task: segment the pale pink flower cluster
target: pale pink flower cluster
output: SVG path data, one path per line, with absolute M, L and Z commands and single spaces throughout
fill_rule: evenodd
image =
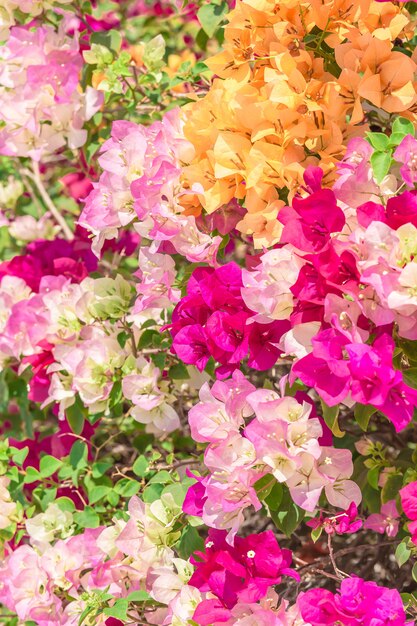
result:
M 95 90 L 89 87 L 82 93 L 79 84 L 82 62 L 77 37 L 70 37 L 65 34 L 65 19 L 57 32 L 52 27 L 43 26 L 33 30 L 26 27 L 12 27 L 7 43 L 0 47 L 0 127 L 0 154 L 8 156 L 29 157 L 37 161 L 67 146 L 74 149 L 83 145 L 87 138 L 87 131 L 82 127 L 101 106 L 102 96 Z
M 179 428 L 179 418 L 172 406 L 176 398 L 170 393 L 170 380 L 162 378 L 160 370 L 144 357 L 134 358 L 130 341 L 122 348 L 117 338 L 123 330 L 123 310 L 129 311 L 131 288 L 119 275 L 115 280 L 86 278 L 79 283 L 73 283 L 64 276 L 43 276 L 38 291 L 34 293 L 21 277 L 5 275 L 0 282 L 0 369 L 16 364 L 20 373 L 31 364 L 38 372 L 30 381 L 31 397 L 45 406 L 53 402 L 58 403 L 60 419 L 64 419 L 66 410 L 73 405 L 78 396 L 91 413 L 108 412 L 110 397 L 115 380 L 121 380 L 125 397 L 133 403 L 131 413 L 135 420 L 146 425 L 146 430 L 161 436 Z M 141 331 L 133 326 L 135 343 L 139 340 Z M 167 302 L 158 299 L 159 306 L 166 306 Z M 164 281 L 166 277 L 163 270 L 159 280 Z
M 0 7 L 0 42 L 6 39 L 8 35 L 10 27 L 16 23 L 15 17 L 15 12 L 18 8 L 19 11 L 27 16 L 35 17 L 41 14 L 45 10 L 51 9 L 54 5 L 63 5 L 71 3 L 73 0 L 2 0 Z
M 87 302 L 89 298 L 88 283 L 82 284 L 74 284 L 63 276 L 46 276 L 41 279 L 39 293 L 32 292 L 24 280 L 15 276 L 3 276 L 0 287 L 0 297 L 5 306 L 0 324 L 0 364 L 4 365 L 11 359 L 19 362 L 24 357 L 40 353 L 44 350 L 46 345 L 51 346 L 73 342 L 79 335 L 83 323 L 92 321 L 93 317 L 88 312 Z
M 146 589 L 152 598 L 165 606 L 175 599 L 174 608 L 179 604 L 177 596 L 184 596 L 184 590 L 193 570 L 192 566 L 185 560 L 178 558 L 170 546 L 176 542 L 179 536 L 173 529 L 174 523 L 181 514 L 181 509 L 174 502 L 172 496 L 162 495 L 160 499 L 148 505 L 135 496 L 130 501 L 128 511 L 128 522 L 117 518 L 110 526 L 86 530 L 81 534 L 65 538 L 71 523 L 72 514 L 63 512 L 55 505 L 50 506 L 46 512 L 27 522 L 29 543 L 18 546 L 0 564 L 0 602 L 10 610 L 16 612 L 21 621 L 33 620 L 40 626 L 77 626 L 82 613 L 100 592 L 110 593 L 115 599 L 126 597 L 132 592 L 141 589 Z M 194 588 L 191 592 L 194 611 L 200 599 L 200 593 Z M 101 615 L 94 624 L 105 624 L 106 615 Z M 163 608 L 158 623 L 162 623 L 167 613 Z
M 163 312 L 170 308 L 180 300 L 181 296 L 181 291 L 174 286 L 177 275 L 174 259 L 168 254 L 161 254 L 156 252 L 152 252 L 149 248 L 141 247 L 139 254 L 138 271 L 134 274 L 138 279 L 136 286 L 137 296 L 132 313 L 135 317 L 146 320 L 150 318 L 160 319 Z
M 302 258 L 297 256 L 290 245 L 268 251 L 260 257 L 260 262 L 253 271 L 242 269 L 242 275 L 243 287 L 241 291 L 243 299 L 247 307 L 258 314 L 252 318 L 259 322 L 269 323 L 273 320 L 281 320 L 288 319 L 293 310 L 293 296 L 290 289 L 297 280 L 299 271 L 303 264 Z
M 152 362 L 141 356 L 136 361 L 133 371 L 123 378 L 122 387 L 124 396 L 132 402 L 133 406 L 130 413 L 136 421 L 146 425 L 146 431 L 159 436 L 165 435 L 179 428 L 180 424 L 179 416 L 172 405 L 176 397 L 169 393 L 169 381 L 161 379 L 161 372 Z
M 280 599 L 273 587 L 270 587 L 266 596 L 257 603 L 247 603 L 239 602 L 230 610 L 231 616 L 227 621 L 219 620 L 214 621 L 212 626 L 313 626 L 303 620 L 297 605 L 289 606 L 288 602 Z
M 197 228 L 195 217 L 184 215 L 179 199 L 184 192 L 180 183 L 181 164 L 191 161 L 193 148 L 183 137 L 181 121 L 177 109 L 166 114 L 162 120 L 147 127 L 126 121 L 117 121 L 113 124 L 111 138 L 103 145 L 99 162 L 104 172 L 87 198 L 79 223 L 93 234 L 93 250 L 98 256 L 105 241 L 116 238 L 120 229 L 133 222 L 136 231 L 144 238 L 152 241 L 151 248 L 152 253 L 160 251 L 162 246 L 170 245 L 169 251 L 176 252 L 193 262 L 214 262 L 221 239 L 203 233 Z
M 54 222 L 48 214 L 44 214 L 40 219 L 35 219 L 32 215 L 16 216 L 14 220 L 9 223 L 9 233 L 12 237 L 20 242 L 28 243 L 29 242 L 39 240 L 51 240 L 55 238 L 60 229 Z
M 59 415 L 62 420 L 65 414 L 65 410 L 74 403 L 77 394 L 90 413 L 108 412 L 108 401 L 113 387 L 116 371 L 120 370 L 126 359 L 128 353 L 120 347 L 114 331 L 109 335 L 103 330 L 93 327 L 86 327 L 80 335 L 79 341 L 73 344 L 62 344 L 55 347 L 53 353 L 55 362 L 48 368 L 48 372 L 52 374 L 48 397 L 44 404 L 54 401 L 60 404 Z
M 337 164 L 338 177 L 332 188 L 338 200 L 343 203 L 348 207 L 356 208 L 369 201 L 380 202 L 381 197 L 387 199 L 396 193 L 397 189 L 400 185 L 393 174 L 388 174 L 380 185 L 375 181 L 370 161 L 370 157 L 374 151 L 369 142 L 362 138 L 358 137 L 350 140 L 347 149 L 345 156 L 341 162 Z
M 294 397 L 281 397 L 274 391 L 254 388 L 240 372 L 235 372 L 232 379 L 225 381 L 216 381 L 211 389 L 205 383 L 200 392 L 200 402 L 189 411 L 189 422 L 193 439 L 198 442 L 208 443 L 205 453 L 205 464 L 209 470 L 210 474 L 199 482 L 204 486 L 203 520 L 210 527 L 229 530 L 229 540 L 233 539 L 244 519 L 244 510 L 251 505 L 257 509 L 261 506 L 254 488 L 256 481 L 266 474 L 271 473 L 278 482 L 286 484 L 295 503 L 308 512 L 314 512 L 323 489 L 330 504 L 346 510 L 351 502 L 358 504 L 362 498 L 359 487 L 349 479 L 353 472 L 352 458 L 350 451 L 320 444 L 323 428 L 318 418 L 310 416 L 312 405 L 308 402 L 299 403 Z
M 358 266 L 361 270 L 361 280 L 368 287 L 358 296 L 362 307 L 366 315 L 378 326 L 394 322 L 398 325 L 398 334 L 404 338 L 413 340 L 417 339 L 417 264 L 414 259 L 417 252 L 417 227 L 410 223 L 405 224 L 394 230 L 381 222 L 373 222 L 365 229 L 358 229 L 352 237 L 354 249 L 358 254 Z

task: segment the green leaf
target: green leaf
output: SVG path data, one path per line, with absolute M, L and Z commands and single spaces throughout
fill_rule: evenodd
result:
M 173 480 L 169 472 L 165 470 L 161 470 L 149 480 L 149 484 L 153 484 L 157 483 L 162 484 L 168 484 L 173 482 Z
M 343 437 L 345 433 L 340 430 L 338 421 L 339 409 L 339 404 L 333 407 L 329 407 L 321 398 L 321 402 L 323 417 L 327 426 L 329 427 L 335 437 Z
M 377 411 L 374 407 L 368 405 L 356 404 L 354 410 L 354 416 L 356 421 L 362 430 L 366 432 L 368 427 L 371 416 Z
M 399 567 L 402 567 L 409 559 L 411 554 L 411 550 L 408 548 L 407 544 L 407 540 L 405 540 L 400 543 L 397 547 L 395 553 L 395 558 Z
M 38 499 L 40 503 L 43 511 L 48 507 L 49 503 L 50 504 L 56 500 L 57 489 L 56 487 L 46 488 L 42 485 L 39 485 L 33 492 L 33 496 Z
M 150 596 L 146 591 L 142 590 L 131 592 L 127 597 L 128 602 L 145 602 L 149 600 Z
M 85 63 L 94 65 L 97 64 L 102 66 L 111 64 L 113 60 L 113 54 L 107 47 L 100 44 L 95 44 L 93 43 L 90 49 L 83 52 L 83 56 Z
M 402 349 L 410 361 L 413 361 L 417 363 L 417 341 L 407 341 L 403 340 L 399 343 Z
M 58 498 L 55 502 L 59 508 L 63 511 L 74 512 L 75 510 L 75 505 L 73 501 L 69 498 L 65 496 L 61 496 L 63 497 Z
M 270 492 L 265 499 L 265 503 L 270 511 L 277 511 L 279 508 L 283 498 L 284 490 L 282 484 L 276 482 Z
M 40 473 L 43 478 L 51 477 L 63 464 L 60 460 L 53 457 L 53 456 L 48 455 L 41 457 L 40 464 Z
M 259 479 L 254 485 L 259 500 L 263 501 L 269 494 L 277 481 L 272 474 L 267 474 Z
M 126 478 L 123 478 L 117 482 L 114 488 L 115 492 L 121 496 L 127 498 L 129 498 L 137 493 L 140 489 L 140 485 L 137 481 Z
M 26 470 L 26 474 L 24 479 L 24 483 L 27 484 L 33 483 L 33 482 L 41 480 L 41 476 L 37 469 L 29 465 Z
M 98 514 L 94 510 L 91 506 L 86 506 L 83 511 L 78 512 L 74 514 L 74 521 L 82 528 L 97 528 L 100 524 L 100 519 Z
M 412 577 L 415 582 L 417 582 L 417 563 L 415 563 L 412 568 Z
M 381 500 L 383 504 L 391 500 L 395 500 L 398 495 L 403 483 L 403 478 L 402 474 L 395 473 L 397 474 L 388 474 L 387 480 L 382 488 L 381 495 Z
M 389 140 L 388 136 L 383 133 L 375 132 L 367 133 L 367 140 L 371 143 L 372 147 L 379 151 L 383 151 L 388 148 Z
M 92 159 L 99 149 L 100 149 L 101 145 L 100 143 L 92 141 L 93 142 L 89 143 L 85 149 L 85 153 L 89 164 L 91 163 Z
M 378 490 L 378 486 L 380 471 L 380 467 L 375 467 L 370 470 L 369 471 L 367 477 L 367 481 L 370 486 L 376 490 Z
M 391 165 L 392 159 L 390 152 L 375 152 L 371 155 L 370 160 L 376 182 L 380 183 L 388 173 Z
M 283 532 L 289 537 L 291 536 L 304 518 L 305 512 L 294 503 L 288 491 L 286 489 L 279 507 L 279 511 L 270 510 L 270 515 L 277 528 Z
M 129 619 L 127 615 L 128 605 L 128 599 L 124 598 L 117 599 L 112 607 L 108 607 L 104 609 L 103 613 L 108 616 L 113 617 L 125 622 Z
M 171 494 L 176 505 L 182 506 L 186 493 L 188 485 L 186 486 L 184 482 L 181 484 L 177 483 L 166 486 L 161 493 L 161 495 Z
M 404 138 L 406 136 L 402 133 L 397 133 L 399 132 L 395 133 L 392 133 L 389 139 L 389 142 L 390 146 L 396 146 L 400 144 Z
M 140 455 L 135 461 L 132 468 L 133 472 L 139 477 L 141 478 L 145 476 L 149 471 L 150 470 L 148 461 L 147 459 L 144 455 Z
M 158 369 L 162 371 L 164 369 L 166 360 L 166 354 L 160 353 L 155 353 L 150 355 L 151 358 L 154 364 Z
M 157 484 L 152 484 L 154 485 L 149 485 L 144 489 L 142 498 L 145 503 L 151 503 L 158 499 L 159 499 L 160 496 L 163 490 L 163 485 Z
M 85 418 L 84 417 L 83 407 L 81 401 L 77 395 L 77 397 L 74 404 L 65 410 L 65 415 L 69 425 L 70 425 L 71 429 L 75 434 L 79 435 L 83 432 Z
M 107 500 L 110 505 L 114 507 L 116 507 L 118 504 L 120 500 L 120 496 L 114 491 L 110 491 L 107 496 Z
M 204 550 L 204 542 L 195 527 L 187 526 L 183 532 L 179 541 L 176 546 L 179 554 L 182 559 L 187 559 L 195 552 Z
M 112 466 L 113 468 L 113 464 L 109 462 L 97 461 L 99 462 L 94 463 L 92 467 L 92 474 L 93 478 L 99 478 L 103 476 Z
M 397 117 L 394 121 L 392 127 L 392 133 L 400 133 L 404 136 L 409 134 L 414 136 L 415 132 L 413 123 L 409 120 L 405 118 L 401 117 Z
M 198 10 L 197 17 L 203 29 L 208 37 L 213 37 L 217 29 L 223 20 L 228 11 L 228 6 L 227 2 L 223 1 L 218 4 L 211 3 L 204 5 Z
M 311 537 L 314 543 L 316 543 L 320 537 L 323 531 L 323 526 L 318 526 L 318 527 L 312 530 L 311 533 Z
M 151 71 L 154 71 L 162 67 L 166 48 L 165 41 L 162 35 L 160 34 L 155 37 L 145 44 L 145 48 L 142 57 L 144 65 Z
M 122 35 L 118 31 L 114 30 L 110 30 L 105 32 L 101 31 L 92 33 L 90 40 L 90 44 L 97 44 L 105 47 L 117 53 L 120 51 L 122 43 Z
M 25 447 L 19 450 L 12 455 L 12 459 L 15 464 L 19 466 L 22 466 L 27 456 L 29 451 L 29 447 L 25 445 Z
M 90 504 L 94 504 L 100 500 L 107 496 L 111 489 L 109 486 L 103 485 L 98 485 L 93 487 L 89 490 L 88 495 L 89 502 Z
M 177 363 L 169 368 L 168 375 L 170 379 L 179 380 L 185 380 L 190 378 L 190 376 L 186 367 L 183 363 Z
M 85 466 L 88 452 L 87 446 L 85 442 L 78 440 L 73 445 L 70 452 L 69 459 L 72 469 L 78 469 Z
M 403 371 L 403 379 L 406 384 L 414 389 L 417 389 L 417 367 L 413 367 L 407 369 Z
M 7 383 L 5 379 L 6 373 L 4 369 L 0 374 L 0 412 L 6 412 L 9 402 L 9 388 Z
M 202 27 L 198 32 L 196 36 L 195 40 L 198 46 L 204 51 L 206 50 L 209 39 L 208 35 L 206 33 Z
M 120 380 L 114 382 L 112 389 L 109 396 L 109 406 L 110 408 L 114 408 L 116 406 L 122 401 L 123 397 L 122 389 L 122 385 Z
M 154 329 L 146 329 L 141 335 L 139 339 L 138 345 L 138 349 L 140 350 L 151 347 L 156 348 L 160 346 L 162 339 L 160 333 Z

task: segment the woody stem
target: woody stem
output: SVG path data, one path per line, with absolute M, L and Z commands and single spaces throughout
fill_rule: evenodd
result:
M 328 547 L 330 560 L 336 575 L 338 579 L 343 579 L 343 578 L 337 566 L 335 559 L 332 545 L 331 540 L 331 536 L 332 535 L 328 534 Z
M 44 203 L 61 229 L 65 237 L 68 241 L 72 241 L 73 237 L 73 234 L 67 223 L 50 197 L 44 185 L 41 177 L 38 163 L 33 160 L 33 171 L 25 170 L 24 174 L 33 181 Z

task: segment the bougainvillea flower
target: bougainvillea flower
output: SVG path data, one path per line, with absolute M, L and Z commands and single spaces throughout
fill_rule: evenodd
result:
M 328 190 L 320 190 L 303 199 L 294 198 L 292 206 L 281 209 L 279 216 L 279 221 L 284 224 L 281 241 L 288 243 L 301 250 L 308 252 L 319 252 L 329 244 L 331 233 L 341 231 L 345 222 L 344 212 L 337 206 L 336 199 L 332 191 Z
M 192 561 L 196 568 L 189 583 L 202 591 L 211 591 L 227 609 L 231 609 L 238 601 L 249 602 L 255 602 L 266 595 L 267 590 L 270 585 L 279 583 L 283 575 L 289 575 L 298 578 L 295 572 L 289 567 L 291 562 L 291 553 L 287 550 L 281 550 L 272 532 L 268 531 L 244 538 L 236 537 L 233 548 L 226 541 L 226 532 L 210 530 L 204 553 L 198 552 Z
M 379 586 L 373 582 L 368 582 L 356 577 L 349 577 L 341 581 L 340 592 L 334 594 L 326 589 L 312 589 L 300 595 L 297 602 L 303 618 L 306 622 L 320 626 L 331 625 L 337 623 L 347 626 L 358 626 L 362 624 L 372 624 L 376 626 L 382 626 L 389 623 L 398 626 L 404 626 L 406 622 L 406 617 L 400 594 L 396 589 L 390 589 Z

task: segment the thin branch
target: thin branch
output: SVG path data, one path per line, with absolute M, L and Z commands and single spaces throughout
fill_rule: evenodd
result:
M 72 241 L 74 236 L 71 230 L 60 212 L 51 199 L 44 185 L 41 177 L 38 163 L 33 160 L 33 171 L 26 169 L 22 173 L 33 181 L 44 203 L 61 229 L 65 237 L 68 241 Z
M 332 535 L 328 534 L 328 543 L 329 557 L 335 573 L 338 579 L 343 579 L 341 572 L 337 566 L 335 559 L 332 545 L 331 540 L 331 536 Z
M 44 209 L 36 195 L 33 190 L 30 182 L 24 171 L 19 172 L 23 181 L 26 192 L 27 192 L 36 208 L 38 213 L 38 217 L 41 218 L 43 214 Z

